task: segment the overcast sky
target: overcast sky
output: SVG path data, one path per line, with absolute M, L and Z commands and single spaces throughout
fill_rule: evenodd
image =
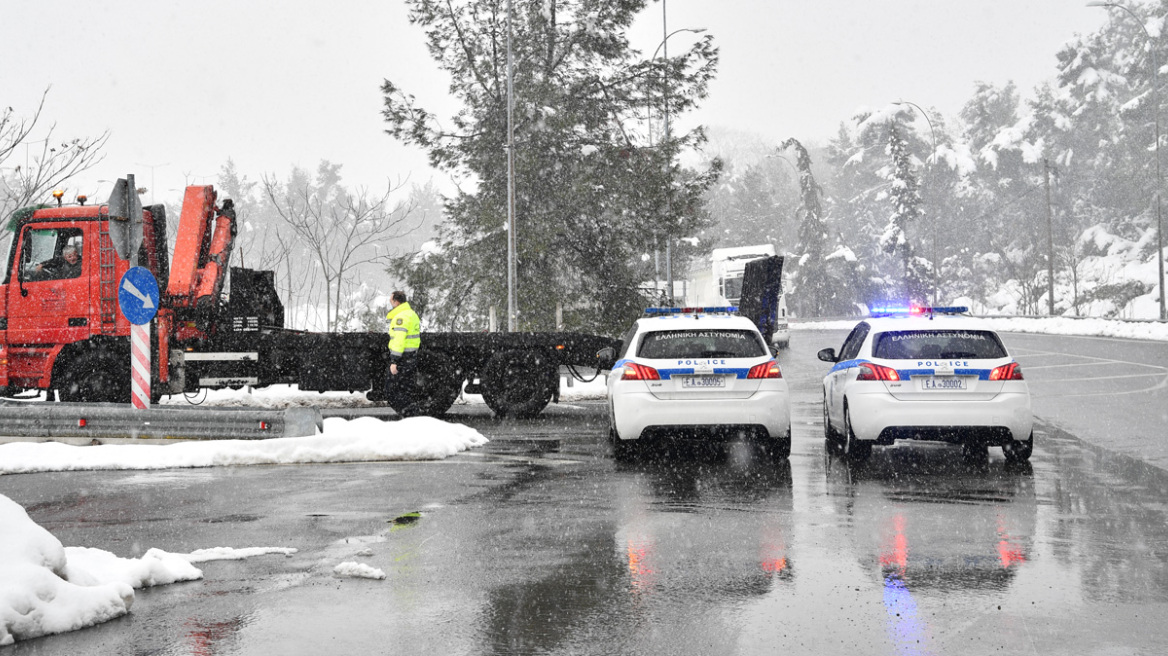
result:
M 43 124 L 56 123 L 55 138 L 111 133 L 106 159 L 74 189 L 104 200 L 112 184 L 100 181 L 135 173 L 149 200 L 177 201 L 185 184 L 212 183 L 228 157 L 253 180 L 268 172 L 284 178 L 294 164 L 311 169 L 323 158 L 343 165 L 344 182 L 375 191 L 402 177 L 420 183 L 438 175 L 428 169 L 424 154 L 394 141 L 382 131 L 380 83 L 388 77 L 444 118 L 455 109 L 446 94 L 447 80 L 425 53 L 421 31 L 408 23 L 404 2 L 207 0 L 185 3 L 145 0 L 106 3 L 89 0 L 1 0 L 5 36 L 0 71 L 0 104 L 28 116 L 48 86 Z M 1073 34 L 1093 31 L 1109 19 L 1105 11 L 1074 0 L 668 0 L 668 28 L 706 28 L 721 49 L 721 65 L 704 108 L 684 121 L 756 134 L 772 143 L 793 136 L 807 142 L 823 142 L 858 108 L 904 99 L 954 116 L 979 80 L 1001 84 L 1013 79 L 1024 94 L 1055 75 L 1056 52 Z M 661 2 L 652 3 L 632 30 L 633 44 L 649 54 L 662 37 Z M 696 36 L 682 32 L 669 40 L 676 53 Z

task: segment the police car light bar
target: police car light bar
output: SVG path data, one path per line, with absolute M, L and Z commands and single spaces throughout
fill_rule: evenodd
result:
M 877 306 L 870 308 L 869 314 L 873 317 L 914 316 L 945 314 L 965 314 L 969 312 L 969 308 L 965 306 L 938 306 L 934 307 L 924 306 Z
M 738 312 L 738 306 L 716 306 L 712 307 L 652 307 L 644 309 L 644 314 L 649 315 L 667 315 L 690 314 L 733 314 Z

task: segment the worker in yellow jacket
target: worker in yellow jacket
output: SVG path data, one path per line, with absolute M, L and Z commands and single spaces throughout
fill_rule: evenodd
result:
M 419 317 L 410 306 L 403 291 L 394 291 L 391 296 L 391 309 L 385 317 L 389 323 L 389 340 L 390 364 L 386 379 L 386 392 L 391 406 L 404 415 L 414 402 L 415 382 L 421 331 Z

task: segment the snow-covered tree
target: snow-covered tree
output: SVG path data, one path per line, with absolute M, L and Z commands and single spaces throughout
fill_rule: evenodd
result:
M 689 48 L 670 49 L 670 58 L 650 58 L 630 47 L 626 31 L 649 0 L 580 3 L 557 0 L 514 0 L 513 23 L 517 282 L 520 327 L 527 329 L 554 328 L 556 302 L 565 302 L 564 322 L 576 329 L 613 333 L 626 327 L 648 301 L 639 289 L 654 276 L 643 255 L 652 252 L 654 239 L 693 237 L 709 224 L 701 197 L 718 175 L 718 161 L 698 172 L 678 166 L 678 153 L 703 141 L 703 131 L 649 134 L 648 113 L 658 127 L 663 111 L 676 119 L 705 97 L 718 57 L 711 36 L 701 38 Z M 394 269 L 407 280 L 415 296 L 428 296 L 430 320 L 476 328 L 485 328 L 488 308 L 507 306 L 507 3 L 503 0 L 409 0 L 411 21 L 425 32 L 431 56 L 451 79 L 451 92 L 463 106 L 445 125 L 393 81 L 383 82 L 384 114 L 391 136 L 429 151 L 431 163 L 462 180 L 460 190 L 448 199 L 440 244 L 423 257 L 400 259 Z M 675 249 L 678 262 L 684 260 L 692 242 L 678 240 Z

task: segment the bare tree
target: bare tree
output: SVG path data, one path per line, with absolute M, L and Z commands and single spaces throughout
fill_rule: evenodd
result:
M 295 247 L 310 258 L 313 269 L 324 283 L 327 330 L 337 330 L 342 297 L 358 270 L 367 265 L 388 266 L 393 254 L 387 242 L 408 232 L 413 226 L 407 222 L 414 208 L 412 201 L 398 203 L 390 209 L 390 196 L 403 185 L 392 186 L 380 197 L 369 197 L 365 188 L 352 193 L 337 184 L 336 168 L 322 162 L 316 183 L 294 176 L 292 182 L 282 184 L 266 176 L 263 180 L 264 193 L 285 223 L 289 226 L 300 242 Z
M 101 152 L 109 137 L 108 131 L 96 137 L 58 141 L 53 135 L 56 125 L 49 125 L 43 139 L 33 141 L 31 137 L 41 117 L 48 91 L 46 89 L 35 112 L 29 117 L 19 118 L 12 107 L 5 108 L 0 114 L 0 219 L 6 219 L 12 212 L 41 198 L 50 190 L 100 162 L 104 156 Z M 11 164 L 8 160 L 16 160 L 17 147 L 25 145 L 24 161 Z

